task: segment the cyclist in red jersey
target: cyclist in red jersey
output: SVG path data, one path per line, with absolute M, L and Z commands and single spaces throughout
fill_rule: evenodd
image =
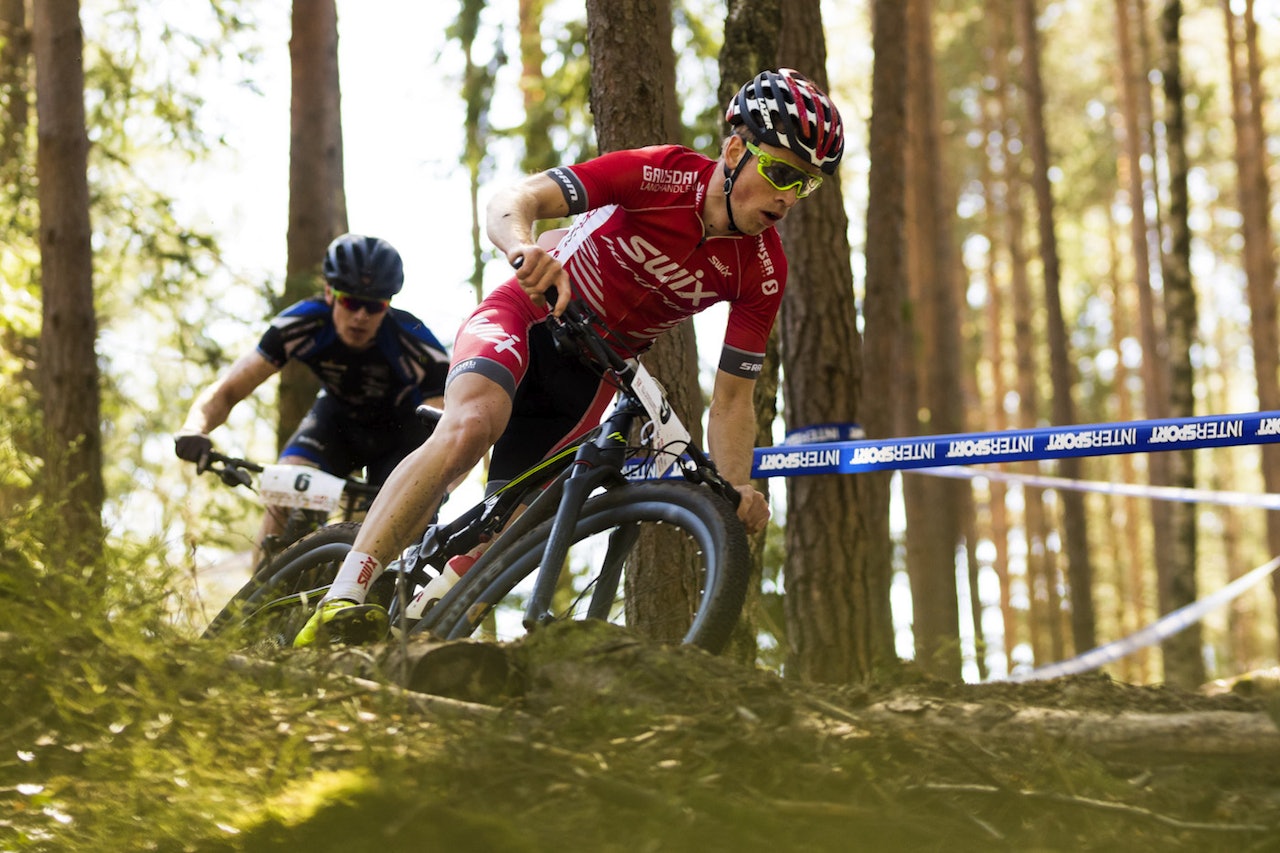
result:
M 355 642 L 386 631 L 386 612 L 362 602 L 386 563 L 424 531 L 448 483 L 469 470 L 491 447 L 490 487 L 510 478 L 598 424 L 614 391 L 572 356 L 556 354 L 544 323 L 549 313 L 561 314 L 571 297 L 585 301 L 617 335 L 620 353 L 643 352 L 659 334 L 717 302 L 729 302 L 730 312 L 708 419 L 708 448 L 720 471 L 742 496 L 738 514 L 749 532 L 763 530 L 770 514 L 766 499 L 749 484 L 755 433 L 752 393 L 786 281 L 787 263 L 774 225 L 837 169 L 843 150 L 843 126 L 832 100 L 798 72 L 784 69 L 763 72 L 744 85 L 729 103 L 725 119 L 732 129 L 716 161 L 683 147 L 668 145 L 621 151 L 531 176 L 496 194 L 487 208 L 487 236 L 518 271 L 484 299 L 457 335 L 445 395 L 445 413 L 431 438 L 397 467 L 372 507 L 329 592 L 294 644 L 313 644 L 322 625 L 330 638 Z M 536 221 L 573 215 L 578 218 L 554 247 L 539 246 L 532 231 Z M 426 593 L 438 599 L 467 567 L 467 558 L 456 558 Z M 548 306 L 543 293 L 555 287 L 557 304 Z

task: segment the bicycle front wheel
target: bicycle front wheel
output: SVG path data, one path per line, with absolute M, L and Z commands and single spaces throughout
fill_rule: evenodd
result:
M 557 620 L 602 619 L 628 627 L 648 639 L 664 643 L 692 644 L 717 653 L 725 647 L 742 610 L 750 571 L 750 555 L 744 528 L 727 502 L 704 487 L 682 482 L 647 482 L 622 486 L 587 499 L 572 536 L 568 559 L 553 601 L 551 616 Z M 500 640 L 510 640 L 525 632 L 524 610 L 553 521 L 547 520 L 513 543 L 496 543 L 425 620 L 422 627 L 450 640 L 485 632 Z
M 294 637 L 308 619 L 316 604 L 330 586 L 346 554 L 350 550 L 360 526 L 358 522 L 346 522 L 323 527 L 304 537 L 279 554 L 266 569 L 245 585 L 213 620 L 204 633 L 205 638 L 234 634 L 248 647 L 290 647 Z

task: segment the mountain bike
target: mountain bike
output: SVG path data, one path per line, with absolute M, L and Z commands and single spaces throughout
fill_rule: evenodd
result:
M 262 543 L 262 554 L 249 580 L 214 618 L 205 632 L 206 637 L 220 632 L 267 586 L 275 573 L 274 564 L 289 548 L 307 535 L 320 529 L 332 519 L 350 522 L 368 508 L 380 488 L 357 477 L 339 477 L 309 466 L 295 465 L 264 465 L 212 451 L 197 466 L 198 473 L 211 472 L 230 488 L 243 487 L 256 492 L 268 512 L 283 512 L 281 532 L 268 535 Z
M 419 541 L 393 560 L 367 599 L 387 608 L 398 631 L 449 639 L 479 635 L 506 640 L 559 619 L 600 619 L 622 624 L 658 642 L 692 644 L 716 653 L 724 648 L 743 608 L 751 562 L 745 531 L 735 512 L 739 497 L 675 415 L 661 386 L 635 358 L 623 358 L 609 344 L 613 334 L 583 304 L 574 301 L 561 317 L 547 319 L 558 350 L 576 355 L 612 383 L 619 393 L 603 422 L 582 439 L 521 474 L 450 522 L 432 524 Z M 237 627 L 246 639 L 288 645 L 332 580 L 359 526 L 339 523 L 320 529 L 289 548 L 272 563 L 262 587 L 240 612 Z M 486 543 L 488 548 L 450 591 L 423 613 L 414 605 L 414 595 L 453 558 Z M 671 564 L 655 560 L 652 555 L 682 555 Z

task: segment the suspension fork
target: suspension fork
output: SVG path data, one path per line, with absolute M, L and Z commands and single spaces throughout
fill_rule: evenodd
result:
M 610 421 L 597 440 L 583 445 L 577 451 L 571 472 L 564 482 L 559 504 L 544 550 L 531 595 L 526 608 L 523 624 L 528 631 L 554 620 L 550 608 L 583 506 L 596 487 L 619 481 L 622 455 L 626 444 L 626 436 L 634 416 L 633 412 L 620 410 Z

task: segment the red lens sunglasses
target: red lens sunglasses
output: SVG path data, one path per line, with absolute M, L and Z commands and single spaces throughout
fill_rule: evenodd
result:
M 333 290 L 333 295 L 336 301 L 346 309 L 354 313 L 362 309 L 370 315 L 380 314 L 388 309 L 390 300 L 369 299 L 358 297 L 342 291 Z

